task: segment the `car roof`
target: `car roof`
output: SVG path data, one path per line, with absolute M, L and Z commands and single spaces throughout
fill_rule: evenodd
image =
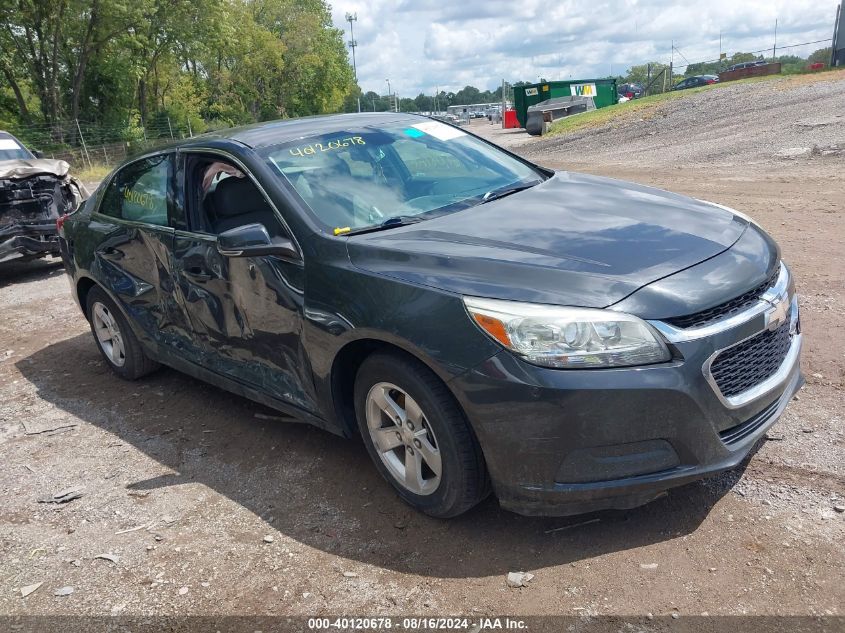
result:
M 380 112 L 376 113 L 355 113 L 317 116 L 270 121 L 233 128 L 224 129 L 194 137 L 175 144 L 176 148 L 202 145 L 210 139 L 227 139 L 236 141 L 252 148 L 260 148 L 279 144 L 305 137 L 370 126 L 380 126 L 403 121 L 416 122 L 429 117 L 402 113 Z

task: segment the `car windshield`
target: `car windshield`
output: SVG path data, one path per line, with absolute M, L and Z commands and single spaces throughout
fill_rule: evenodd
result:
M 340 131 L 304 138 L 267 148 L 263 153 L 275 169 L 289 181 L 319 220 L 331 230 L 337 228 L 357 229 L 382 225 L 387 221 L 416 221 L 474 206 L 508 191 L 540 182 L 544 177 L 539 171 L 459 129 L 434 120 L 418 119 L 375 127 L 353 127 Z
M 13 138 L 0 136 L 0 160 L 6 160 L 29 159 L 33 157 L 31 153 L 23 147 Z

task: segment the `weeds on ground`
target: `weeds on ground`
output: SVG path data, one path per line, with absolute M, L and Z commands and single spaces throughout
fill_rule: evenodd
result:
M 90 165 L 78 170 L 72 170 L 71 174 L 75 177 L 84 182 L 99 181 L 105 178 L 109 174 L 112 169 L 112 166 L 98 163 L 93 163 Z

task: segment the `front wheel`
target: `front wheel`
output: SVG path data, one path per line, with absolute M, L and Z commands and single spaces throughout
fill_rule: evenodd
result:
M 460 409 L 448 389 L 433 372 L 417 361 L 397 354 L 377 353 L 365 360 L 358 372 L 355 383 L 355 410 L 360 431 L 370 455 L 382 476 L 389 481 L 407 503 L 429 515 L 443 518 L 457 516 L 480 502 L 490 491 L 481 449 Z

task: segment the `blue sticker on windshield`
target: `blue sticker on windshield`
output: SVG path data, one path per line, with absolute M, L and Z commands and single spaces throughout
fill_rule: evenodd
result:
M 409 128 L 404 130 L 404 133 L 410 137 L 415 138 L 419 137 L 424 136 L 424 132 L 418 129 L 414 128 Z

